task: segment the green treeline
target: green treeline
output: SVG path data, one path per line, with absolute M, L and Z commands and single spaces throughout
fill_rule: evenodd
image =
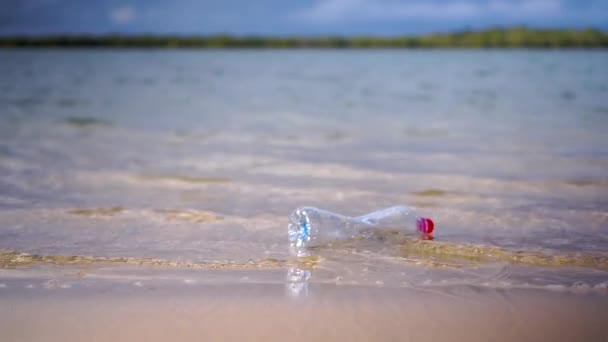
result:
M 537 30 L 520 27 L 505 29 L 491 29 L 480 31 L 467 31 L 444 34 L 433 34 L 421 36 L 381 37 L 372 36 L 348 37 L 241 37 L 227 35 L 195 36 L 135 35 L 62 35 L 31 37 L 26 36 L 0 37 L 0 47 L 107 47 L 162 48 L 604 48 L 608 47 L 608 33 L 596 29 L 574 30 Z

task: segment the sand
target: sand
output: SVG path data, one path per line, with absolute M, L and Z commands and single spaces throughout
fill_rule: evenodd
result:
M 595 293 L 556 292 L 545 290 L 502 290 L 463 286 L 457 286 L 438 289 L 392 288 L 377 286 L 343 286 L 310 283 L 306 292 L 294 298 L 284 284 L 252 284 L 221 282 L 210 284 L 153 284 L 136 281 L 128 284 L 103 281 L 87 286 L 65 288 L 59 283 L 41 285 L 35 282 L 22 279 L 0 288 L 0 329 L 3 341 L 164 341 L 194 340 L 217 341 L 253 340 L 274 341 L 551 341 L 605 341 L 608 331 L 605 319 L 608 315 L 608 295 Z

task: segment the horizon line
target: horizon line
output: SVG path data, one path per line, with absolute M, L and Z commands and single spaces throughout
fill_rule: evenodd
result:
M 566 27 L 547 27 L 539 28 L 523 25 L 514 25 L 512 26 L 491 26 L 484 28 L 463 28 L 451 30 L 422 33 L 375 34 L 371 33 L 346 34 L 332 33 L 300 34 L 241 34 L 226 32 L 200 33 L 186 33 L 168 32 L 164 33 L 154 32 L 121 32 L 117 31 L 97 32 L 66 32 L 44 33 L 0 33 L 0 39 L 11 38 L 35 38 L 74 37 L 89 37 L 93 38 L 102 37 L 151 37 L 192 38 L 223 37 L 227 37 L 239 39 L 255 38 L 270 39 L 296 39 L 319 38 L 343 38 L 347 39 L 356 38 L 375 38 L 379 39 L 402 38 L 415 38 L 433 36 L 465 34 L 468 33 L 480 33 L 494 31 L 505 31 L 520 30 L 538 32 L 576 32 L 593 31 L 608 35 L 608 29 L 604 29 L 596 26 L 576 27 L 564 28 Z

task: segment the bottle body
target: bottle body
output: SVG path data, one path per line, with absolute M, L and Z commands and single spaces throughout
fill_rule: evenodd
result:
M 406 206 L 395 206 L 356 217 L 349 217 L 312 207 L 304 207 L 296 209 L 291 215 L 288 227 L 289 242 L 291 247 L 298 249 L 323 245 L 359 236 L 364 236 L 371 231 L 382 230 L 416 232 L 428 235 L 432 233 L 434 226 L 432 220 L 418 216 L 414 209 Z

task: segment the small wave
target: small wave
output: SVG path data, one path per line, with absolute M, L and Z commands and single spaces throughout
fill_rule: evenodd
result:
M 504 262 L 516 264 L 522 264 L 534 266 L 557 267 L 578 267 L 591 268 L 601 270 L 608 270 L 608 254 L 602 253 L 551 254 L 532 251 L 513 251 L 498 247 L 490 246 L 467 244 L 460 244 L 443 242 L 419 240 L 406 240 L 401 246 L 401 252 L 404 257 L 421 257 L 431 262 L 443 263 L 447 261 L 449 265 L 458 266 L 466 266 L 470 264 L 474 264 L 496 262 Z
M 89 208 L 71 209 L 67 211 L 70 214 L 91 217 L 111 217 L 124 212 L 126 209 L 122 207 L 109 207 Z
M 166 216 L 167 219 L 172 220 L 184 221 L 197 223 L 208 222 L 212 222 L 219 221 L 223 219 L 223 217 L 211 212 L 194 210 L 188 210 L 166 209 L 163 209 L 155 211 Z
M 320 260 L 318 256 L 313 256 L 304 258 L 284 259 L 279 259 L 269 258 L 253 260 L 253 259 L 241 261 L 235 260 L 218 260 L 195 262 L 185 262 L 174 260 L 155 258 L 129 257 L 109 257 L 70 255 L 43 255 L 24 253 L 20 253 L 12 251 L 0 251 L 0 269 L 9 269 L 37 265 L 72 265 L 103 264 L 116 264 L 176 268 L 201 269 L 281 269 L 291 267 L 297 267 L 307 269 L 313 268 Z
M 147 181 L 160 181 L 175 182 L 193 184 L 209 184 L 228 183 L 232 181 L 228 178 L 212 177 L 202 177 L 185 175 L 173 174 L 145 174 L 137 177 L 137 179 Z
M 223 216 L 212 212 L 192 209 L 161 209 L 151 210 L 145 209 L 134 212 L 141 214 L 147 214 L 151 213 L 160 215 L 171 221 L 180 221 L 197 223 L 208 222 L 214 222 L 223 220 Z M 83 216 L 93 218 L 110 218 L 120 214 L 124 214 L 129 212 L 133 213 L 134 211 L 118 206 L 114 207 L 108 207 L 86 208 L 70 209 L 66 210 L 68 214 Z
M 412 194 L 412 195 L 424 197 L 442 197 L 448 195 L 448 192 L 444 190 L 438 189 L 426 189 L 428 190 L 424 190 L 410 193 Z
M 89 117 L 68 117 L 63 120 L 63 124 L 64 123 L 71 126 L 80 127 L 106 127 L 111 125 L 110 122 L 103 120 L 95 118 Z
M 571 179 L 569 180 L 564 180 L 563 183 L 570 185 L 581 187 L 592 186 L 603 186 L 608 185 L 608 181 L 604 180 L 583 180 Z
M 76 98 L 61 98 L 56 101 L 56 104 L 60 107 L 68 108 L 75 107 L 76 107 L 87 102 L 84 101 Z

